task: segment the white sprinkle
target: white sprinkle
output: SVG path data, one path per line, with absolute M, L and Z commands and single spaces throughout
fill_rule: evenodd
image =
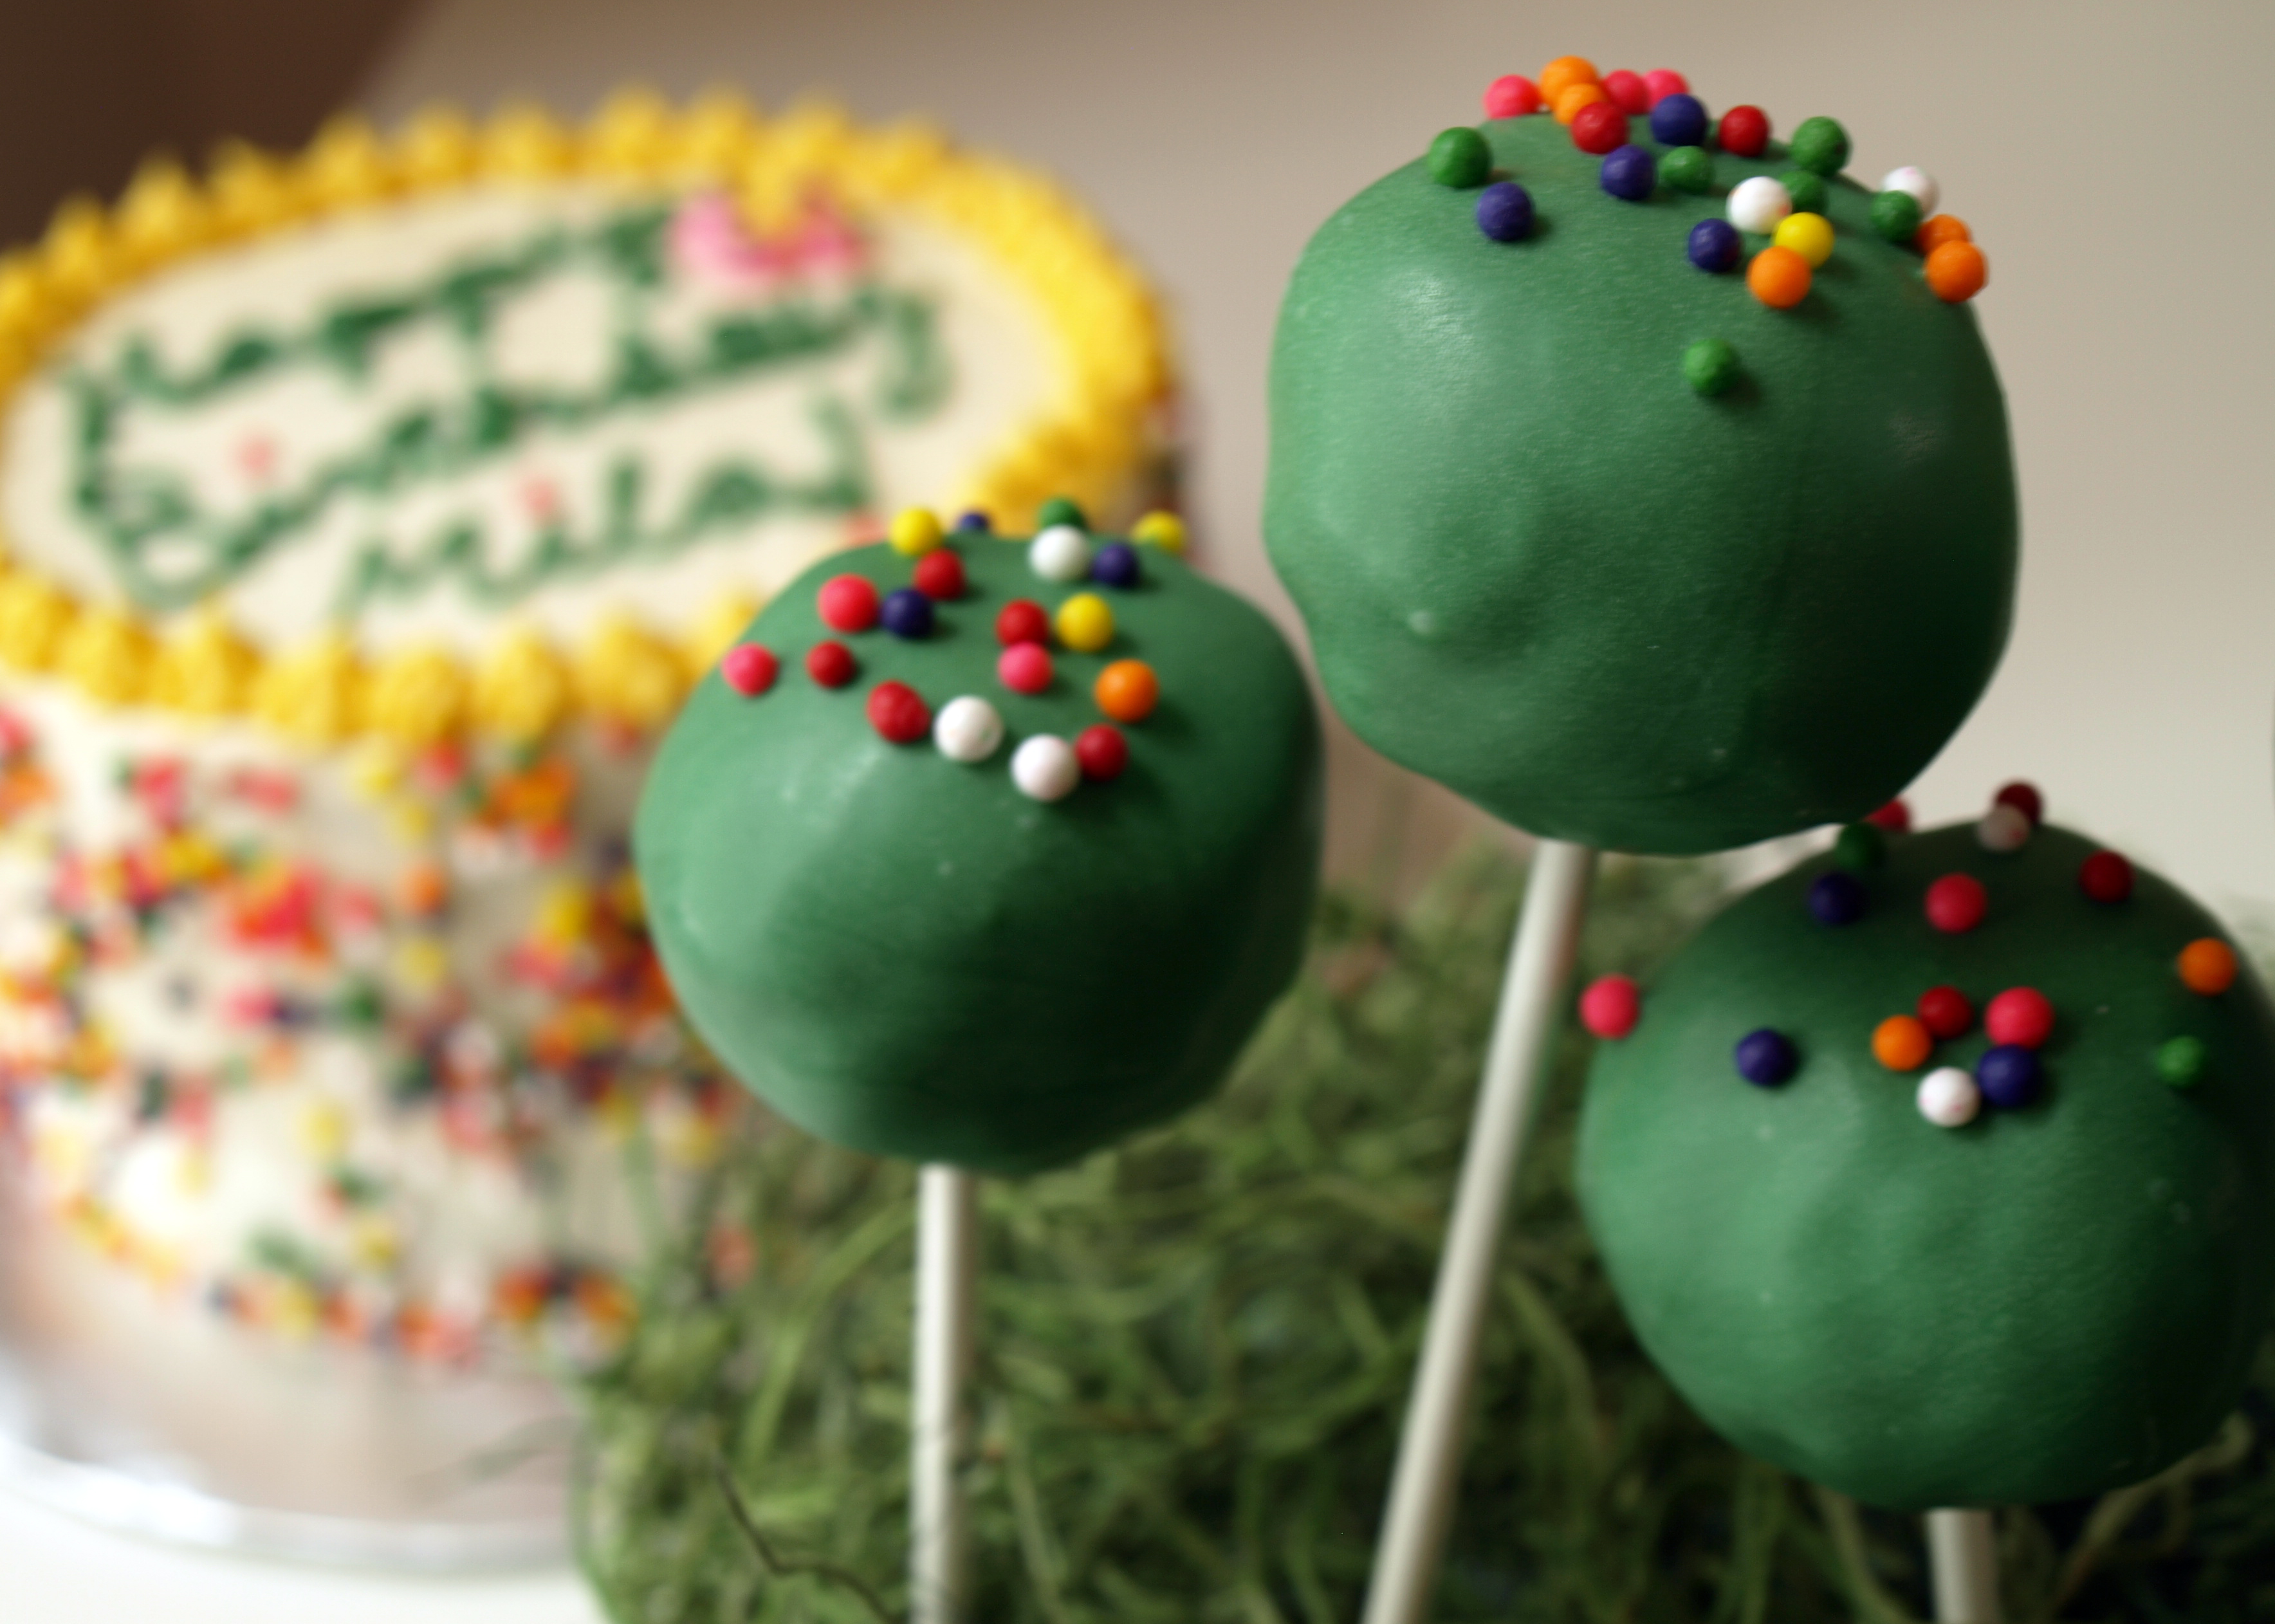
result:
M 1740 230 L 1762 235 L 1772 234 L 1779 224 L 1793 212 L 1792 198 L 1781 183 L 1769 177 L 1754 177 L 1743 181 L 1730 193 L 1727 207 L 1727 217 Z
M 1972 1122 L 1979 1113 L 1982 1099 L 1976 1081 L 1967 1071 L 1956 1067 L 1941 1067 L 1928 1073 L 1918 1085 L 1915 1100 L 1920 1114 L 1930 1122 L 1943 1128 L 1957 1128 Z
M 1092 549 L 1088 538 L 1079 528 L 1066 525 L 1048 526 L 1035 537 L 1029 548 L 1030 567 L 1037 576 L 1054 582 L 1069 583 L 1085 579 L 1091 567 Z
M 1882 180 L 1879 190 L 1908 193 L 1918 202 L 1923 215 L 1931 215 L 1935 212 L 1939 197 L 1939 189 L 1934 179 L 1917 166 L 1903 166 L 1890 171 Z
M 1054 802 L 1069 794 L 1081 781 L 1080 765 L 1072 747 L 1062 739 L 1048 735 L 1039 735 L 1024 741 L 1013 753 L 1009 768 L 1017 788 L 1033 800 Z
M 984 762 L 1000 748 L 1004 732 L 1002 720 L 994 706 L 985 699 L 964 695 L 949 701 L 937 714 L 933 730 L 934 743 L 942 754 L 953 760 L 964 763 Z
M 2010 853 L 2021 850 L 2031 837 L 2032 827 L 2027 815 L 2013 805 L 2002 804 L 1992 807 L 1976 825 L 1976 836 L 1979 843 L 1985 850 L 1996 853 Z

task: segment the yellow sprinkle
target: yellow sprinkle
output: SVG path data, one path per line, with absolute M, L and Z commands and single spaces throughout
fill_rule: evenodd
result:
M 397 974 L 406 986 L 415 992 L 429 992 L 442 986 L 450 971 L 450 956 L 446 943 L 433 935 L 415 935 L 404 940 L 396 949 L 393 964 Z
M 1083 653 L 1095 653 L 1106 647 L 1113 639 L 1115 630 L 1114 612 L 1103 600 L 1092 593 L 1082 593 L 1070 597 L 1059 608 L 1053 623 L 1059 640 L 1067 649 Z
M 358 1218 L 351 1228 L 350 1238 L 351 1253 L 356 1262 L 366 1269 L 381 1270 L 391 1266 L 400 1253 L 400 1238 L 392 1220 L 377 1215 L 367 1214 Z
M 589 933 L 592 917 L 592 895 L 583 886 L 566 880 L 551 888 L 540 903 L 535 924 L 536 935 L 550 945 L 571 948 L 584 940 Z
M 1186 548 L 1187 533 L 1184 523 L 1177 515 L 1165 510 L 1153 510 L 1143 516 L 1133 527 L 1130 533 L 1134 541 L 1156 546 L 1171 554 L 1182 555 Z
M 348 1141 L 349 1123 L 345 1112 L 335 1102 L 321 1101 L 310 1104 L 303 1113 L 299 1125 L 301 1140 L 308 1155 L 321 1161 L 332 1161 L 344 1153 Z
M 1834 245 L 1834 232 L 1829 222 L 1822 215 L 1810 211 L 1790 214 L 1778 224 L 1772 235 L 1773 245 L 1791 250 L 1799 254 L 1813 268 L 1820 267 L 1831 257 Z
M 912 507 L 900 512 L 892 522 L 889 535 L 890 543 L 897 552 L 911 557 L 920 557 L 942 545 L 943 533 L 940 519 L 930 509 Z

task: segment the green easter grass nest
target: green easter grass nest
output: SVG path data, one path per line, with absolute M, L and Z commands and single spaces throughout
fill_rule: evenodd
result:
M 1468 853 L 1396 916 L 1340 895 L 1323 906 L 1310 963 L 1220 1099 L 1163 1129 L 1054 1175 L 986 1185 L 976 1454 L 968 1469 L 980 1624 L 1343 1624 L 1357 1613 L 1523 870 L 1498 850 Z M 913 1220 L 911 1169 L 836 1151 L 760 1119 L 724 1159 L 692 1221 L 639 1281 L 640 1321 L 621 1357 L 587 1380 L 575 1535 L 590 1582 L 617 1624 L 865 1624 L 902 1616 Z M 1606 1287 L 1572 1196 L 1570 1144 L 1587 1039 L 1564 1038 L 1500 1266 L 1459 1514 L 1433 1617 L 1440 1624 L 1742 1624 L 1918 1619 L 1926 1610 L 1924 1557 L 1916 1522 L 1863 1508 L 1738 1454 L 1705 1429 L 1645 1361 Z M 2275 1618 L 2275 1359 L 2266 1359 L 2245 1409 L 2208 1447 L 2150 1484 L 2093 1503 L 2002 1513 L 1999 1537 L 2009 1620 L 2214 1623 Z M 1644 971 L 1712 906 L 1718 882 L 1706 865 L 1613 862 L 1599 881 L 1581 971 Z

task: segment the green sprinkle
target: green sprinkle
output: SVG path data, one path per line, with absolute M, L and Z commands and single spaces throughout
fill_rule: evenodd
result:
M 1779 179 L 1788 193 L 1795 211 L 1824 215 L 1829 191 L 1823 178 L 1804 169 L 1789 171 L 1780 176 Z
M 1682 358 L 1683 374 L 1693 389 L 1702 396 L 1718 396 L 1727 391 L 1741 374 L 1737 353 L 1728 343 L 1717 337 L 1697 341 L 1687 348 Z
M 1070 497 L 1062 495 L 1052 497 L 1040 505 L 1037 512 L 1036 525 L 1038 530 L 1062 525 L 1086 529 L 1086 517 L 1081 506 Z
M 1491 170 L 1491 151 L 1485 139 L 1474 127 L 1457 126 L 1442 131 L 1432 141 L 1426 162 L 1432 177 L 1440 184 L 1458 188 L 1476 187 L 1485 183 Z
M 1888 242 L 1907 245 L 1914 241 L 1922 223 L 1923 211 L 1917 199 L 1907 192 L 1892 190 L 1877 193 L 1870 206 L 1870 218 L 1874 230 Z
M 1846 165 L 1850 153 L 1849 139 L 1841 125 L 1832 118 L 1819 116 L 1805 119 L 1795 131 L 1789 143 L 1789 154 L 1795 162 L 1803 169 L 1823 177 L 1836 174 Z
M 2204 1044 L 2198 1039 L 2183 1036 L 2170 1039 L 2160 1046 L 2157 1053 L 2158 1073 L 2166 1084 L 2177 1088 L 2189 1087 L 2201 1079 L 2207 1067 L 2208 1056 Z
M 1844 826 L 1837 836 L 1831 854 L 1837 867 L 1851 872 L 1863 872 L 1878 869 L 1886 858 L 1886 837 L 1879 828 L 1868 823 L 1857 822 Z
M 1713 166 L 1712 155 L 1703 147 L 1687 146 L 1670 149 L 1660 161 L 1659 172 L 1662 178 L 1674 189 L 1695 194 L 1704 193 L 1712 185 Z

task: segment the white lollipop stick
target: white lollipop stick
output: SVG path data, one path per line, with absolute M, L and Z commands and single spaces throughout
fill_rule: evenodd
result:
M 1939 1509 L 1930 1511 L 1925 1517 L 1933 1585 L 1934 1614 L 1939 1624 L 2001 1624 L 1992 1514 L 1984 1510 Z
M 966 1394 L 974 1347 L 978 1249 L 978 1182 L 975 1175 L 947 1165 L 927 1164 L 919 1168 L 910 1544 L 911 1624 L 959 1624 L 968 1605 L 968 1536 L 966 1510 L 958 1476 L 967 1452 L 968 1415 Z
M 1544 839 L 1538 845 L 1508 964 L 1434 1291 L 1417 1377 L 1408 1411 L 1364 1616 L 1364 1624 L 1419 1624 L 1435 1584 L 1453 1506 L 1469 1416 L 1469 1401 L 1498 1249 L 1538 1078 L 1558 1028 L 1596 857 L 1590 848 Z

